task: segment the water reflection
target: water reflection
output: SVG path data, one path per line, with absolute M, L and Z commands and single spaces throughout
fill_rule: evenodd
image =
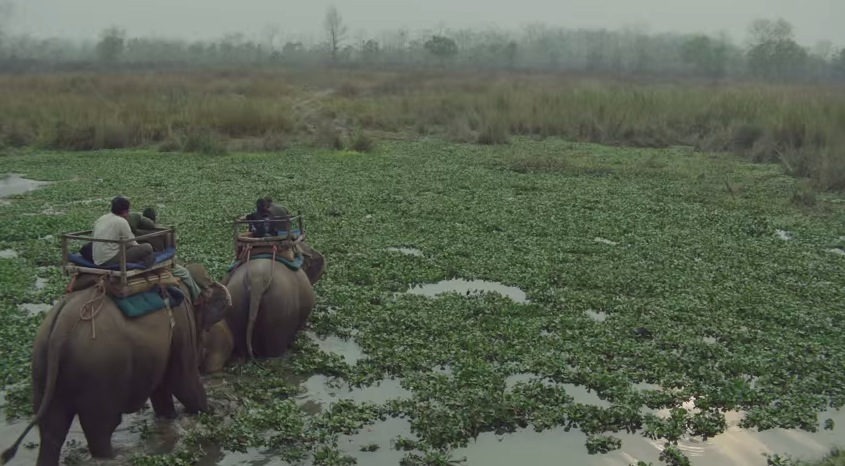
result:
M 566 458 L 566 464 L 626 466 L 641 461 L 658 464 L 663 442 L 647 439 L 638 434 L 614 433 L 622 442 L 622 449 L 605 454 L 589 455 L 585 447 L 586 435 L 575 428 L 566 433 L 562 427 L 535 433 L 533 426 L 508 434 L 482 433 L 465 448 L 455 449 L 453 459 L 467 458 L 466 465 L 503 466 L 522 462 L 543 466 L 561 465 L 561 458 Z M 726 432 L 706 441 L 683 437 L 678 445 L 695 466 L 760 465 L 766 463 L 763 454 L 785 453 L 809 459 L 821 457 L 841 440 L 841 432 L 820 430 L 816 433 L 779 429 L 757 432 L 740 429 L 741 412 L 726 413 L 728 428 Z M 66 454 L 96 466 L 123 466 L 129 464 L 128 457 L 132 452 L 167 453 L 175 448 L 184 431 L 194 420 L 183 416 L 175 421 L 156 421 L 148 410 L 126 417 L 114 437 L 118 458 L 107 461 L 91 461 L 79 423 L 75 421 L 67 440 L 76 442 L 76 446 L 64 449 Z M 294 399 L 309 416 L 325 411 L 331 403 L 346 399 L 355 401 L 382 404 L 394 399 L 411 397 L 412 393 L 402 387 L 399 380 L 383 380 L 369 387 L 353 388 L 321 375 L 288 379 L 306 390 Z M 355 458 L 358 464 L 378 466 L 398 465 L 406 453 L 393 448 L 392 442 L 400 437 L 416 440 L 407 419 L 388 418 L 365 426 L 356 434 L 338 436 L 338 447 L 342 453 Z M 252 449 L 244 453 L 224 452 L 214 445 L 204 446 L 207 456 L 197 464 L 201 466 L 267 465 L 286 465 L 274 452 Z M 522 384 L 536 381 L 561 388 L 578 403 L 608 408 L 612 404 L 585 387 L 554 382 L 534 374 L 515 374 L 506 379 L 506 392 L 512 391 Z M 341 354 L 352 365 L 366 355 L 352 340 L 311 335 L 323 351 Z M 10 445 L 25 426 L 25 420 L 0 426 L 0 443 Z M 33 464 L 38 450 L 22 448 L 13 464 Z M 839 425 L 845 423 L 845 412 L 830 411 L 820 416 L 820 424 L 829 418 Z M 633 384 L 635 390 L 660 390 L 659 386 L 647 383 Z M 664 418 L 670 415 L 669 409 L 655 410 L 643 408 L 643 412 L 650 412 Z M 226 385 L 225 376 L 208 379 L 208 385 Z M 684 408 L 695 412 L 695 398 L 683 403 Z M 37 429 L 27 437 L 27 441 L 38 442 Z M 308 459 L 303 465 L 313 464 Z M 444 372 L 452 372 L 447 366 Z
M 387 249 L 388 251 L 397 252 L 407 255 L 416 256 L 424 256 L 421 250 L 415 248 L 403 247 L 388 247 Z
M 5 259 L 13 259 L 18 257 L 18 253 L 16 251 L 8 249 L 4 249 L 6 250 L 0 250 L 0 258 Z
M 35 190 L 43 186 L 51 184 L 50 182 L 33 180 L 27 179 L 18 174 L 9 173 L 0 178 L 0 198 L 14 195 L 21 194 Z
M 432 297 L 443 293 L 452 292 L 457 292 L 463 294 L 470 294 L 480 292 L 495 292 L 511 299 L 518 303 L 527 303 L 528 301 L 525 293 L 520 289 L 516 287 L 511 287 L 500 283 L 481 280 L 474 280 L 470 281 L 462 279 L 454 279 L 441 281 L 437 283 L 413 286 L 407 291 L 408 293 Z

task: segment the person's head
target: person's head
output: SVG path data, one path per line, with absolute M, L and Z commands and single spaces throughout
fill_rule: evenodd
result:
M 156 220 L 157 215 L 155 210 L 151 207 L 146 207 L 142 213 L 143 216 L 155 222 Z
M 257 212 L 262 213 L 266 212 L 268 210 L 269 206 L 265 199 L 261 198 L 257 200 L 256 204 L 256 208 Z
M 130 201 L 126 198 L 122 196 L 118 196 L 113 198 L 111 202 L 111 212 L 116 215 L 126 217 L 130 210 Z

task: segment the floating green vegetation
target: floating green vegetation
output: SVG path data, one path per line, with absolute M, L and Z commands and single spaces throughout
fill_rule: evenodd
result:
M 317 286 L 318 306 L 309 325 L 313 333 L 351 339 L 361 349 L 331 352 L 304 334 L 291 355 L 281 360 L 231 366 L 208 380 L 214 412 L 188 420 L 180 442 L 169 455 L 132 454 L 132 465 L 179 465 L 236 452 L 328 465 L 354 464 L 357 458 L 394 454 L 391 464 L 453 464 L 462 462 L 475 438 L 535 430 L 580 440 L 584 454 L 614 455 L 645 437 L 664 449 L 635 459 L 685 465 L 684 440 L 717 438 L 728 429 L 834 429 L 835 409 L 845 404 L 845 324 L 843 260 L 845 207 L 840 197 L 824 194 L 811 206 L 793 201 L 797 183 L 777 165 L 746 164 L 730 158 L 677 150 L 627 149 L 516 138 L 508 146 L 482 147 L 433 142 L 384 142 L 374 153 L 351 157 L 292 150 L 278 154 L 191 155 L 135 151 L 36 154 L 0 157 L 0 170 L 56 182 L 0 206 L 0 250 L 13 250 L 18 256 L 0 260 L 1 382 L 6 391 L 4 411 L 10 417 L 29 414 L 29 349 L 40 315 L 28 315 L 22 303 L 52 303 L 66 284 L 58 269 L 60 232 L 89 228 L 115 194 L 128 195 L 136 209 L 155 205 L 163 222 L 177 227 L 180 257 L 204 262 L 219 278 L 231 261 L 229 220 L 247 212 L 266 193 L 305 217 L 310 242 L 328 258 L 328 272 Z M 420 294 L 406 293 L 415 286 L 454 279 L 483 280 L 525 292 L 524 301 L 504 292 Z M 308 398 L 308 390 L 325 389 L 324 381 L 345 388 L 347 395 Z M 378 442 L 354 436 L 387 423 L 390 427 Z M 391 388 L 370 399 L 366 387 L 381 383 Z M 394 248 L 410 248 L 420 254 L 398 254 Z

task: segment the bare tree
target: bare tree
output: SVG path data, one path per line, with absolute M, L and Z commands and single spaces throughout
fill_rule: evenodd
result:
M 266 45 L 271 52 L 275 50 L 276 40 L 281 33 L 281 29 L 278 25 L 274 24 L 269 24 L 264 27 L 262 35 L 263 37 L 263 44 Z
M 327 10 L 324 21 L 324 27 L 327 37 L 331 55 L 332 61 L 336 61 L 338 52 L 341 44 L 345 37 L 347 32 L 347 27 L 343 22 L 342 18 L 336 7 L 332 5 Z

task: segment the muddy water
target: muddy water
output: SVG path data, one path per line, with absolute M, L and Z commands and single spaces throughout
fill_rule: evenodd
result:
M 424 256 L 421 250 L 415 248 L 405 247 L 390 247 L 386 249 L 389 251 L 398 252 L 406 255 L 417 256 Z
M 36 290 L 40 290 L 45 288 L 48 284 L 48 280 L 44 278 L 40 277 L 37 277 L 34 286 Z
M 476 280 L 470 281 L 462 279 L 455 279 L 451 280 L 445 280 L 438 283 L 414 286 L 407 291 L 409 293 L 433 297 L 440 294 L 450 292 L 456 292 L 464 294 L 482 292 L 496 292 L 519 303 L 526 303 L 528 302 L 525 292 L 516 287 L 507 286 L 500 283 L 480 280 Z
M 597 322 L 603 322 L 608 318 L 608 314 L 602 311 L 588 310 L 584 312 L 593 320 Z
M 603 455 L 589 455 L 584 445 L 587 436 L 576 429 L 564 433 L 562 428 L 536 432 L 530 427 L 509 435 L 482 434 L 465 448 L 456 449 L 452 454 L 455 459 L 466 458 L 469 466 L 506 466 L 527 462 L 540 466 L 561 465 L 561 458 L 566 458 L 565 464 L 623 466 L 642 461 L 658 464 L 662 444 L 636 435 L 622 433 L 614 434 L 623 441 L 622 449 Z M 839 430 L 811 433 L 779 429 L 758 433 L 737 428 L 742 414 L 728 413 L 728 432 L 704 442 L 691 439 L 679 441 L 679 446 L 696 466 L 749 465 L 761 466 L 765 464 L 763 453 L 787 453 L 796 457 L 815 458 L 822 456 L 843 437 Z M 183 417 L 176 421 L 155 421 L 151 410 L 141 413 L 125 417 L 114 437 L 118 458 L 108 461 L 89 461 L 84 437 L 78 423 L 74 423 L 67 441 L 76 441 L 76 446 L 65 448 L 65 454 L 82 460 L 82 464 L 101 466 L 127 466 L 130 452 L 163 453 L 172 451 L 191 420 Z M 377 466 L 396 466 L 406 453 L 392 449 L 391 440 L 401 437 L 417 439 L 410 431 L 410 422 L 397 418 L 389 418 L 364 427 L 355 435 L 339 437 L 338 446 L 343 453 L 356 458 L 358 464 Z M 351 399 L 357 402 L 384 403 L 392 399 L 411 397 L 411 393 L 401 387 L 399 380 L 384 380 L 370 387 L 351 389 L 344 385 L 337 387 L 324 375 L 291 380 L 307 390 L 296 398 L 306 413 L 315 414 L 325 410 L 332 403 L 342 399 Z M 266 466 L 287 465 L 271 452 L 251 450 L 246 453 L 226 453 L 212 447 L 200 466 L 233 466 L 237 465 Z M 333 337 L 319 338 L 309 333 L 323 351 L 341 354 L 352 365 L 366 355 L 354 342 Z M 557 384 L 578 402 L 604 407 L 611 405 L 589 389 L 571 384 Z M 0 424 L 0 447 L 10 445 L 25 426 L 24 420 L 10 425 Z M 11 465 L 34 464 L 38 449 L 22 448 Z M 518 374 L 506 379 L 506 390 L 512 390 L 519 382 L 528 382 L 538 377 L 532 374 Z M 831 417 L 837 425 L 845 425 L 845 412 L 820 415 L 820 423 Z M 641 390 L 659 389 L 656 385 L 638 384 L 635 388 Z M 653 412 L 662 417 L 669 416 L 668 410 L 653 411 L 644 408 L 644 412 Z M 25 441 L 38 442 L 37 430 L 30 433 Z M 143 437 L 140 428 L 146 424 L 149 434 Z M 691 400 L 684 407 L 695 409 Z M 371 446 L 378 447 L 373 451 L 367 451 Z
M 779 238 L 783 240 L 788 240 L 792 239 L 792 235 L 788 232 L 783 230 L 778 229 L 776 232 Z
M 0 198 L 21 194 L 35 190 L 43 186 L 51 184 L 50 182 L 31 180 L 22 177 L 18 174 L 6 174 L 0 178 Z
M 131 464 L 127 457 L 133 453 L 140 452 L 153 454 L 171 452 L 181 437 L 182 425 L 190 421 L 186 419 L 171 421 L 156 421 L 151 409 L 144 412 L 123 416 L 123 421 L 112 437 L 116 456 L 114 460 L 93 460 L 88 453 L 86 440 L 78 420 L 75 419 L 68 434 L 62 456 L 69 465 L 71 460 L 77 460 L 79 464 L 99 466 L 127 466 Z M 38 455 L 38 445 L 40 441 L 37 425 L 26 436 L 14 459 L 8 465 L 35 465 Z M 22 419 L 12 423 L 0 422 L 0 449 L 5 449 L 12 445 L 28 424 L 29 419 Z M 145 424 L 151 431 L 145 440 L 142 431 Z M 0 417 L 5 420 L 5 413 L 0 409 Z
M 290 380 L 307 390 L 295 398 L 306 414 L 315 415 L 327 409 L 331 403 L 346 399 L 361 403 L 383 404 L 392 399 L 407 398 L 413 395 L 401 386 L 400 380 L 386 379 L 367 387 L 353 389 L 343 384 L 338 386 L 325 376 L 317 375 Z M 398 465 L 405 453 L 391 449 L 390 441 L 400 435 L 406 438 L 417 439 L 410 431 L 410 425 L 408 421 L 396 418 L 389 418 L 364 427 L 356 435 L 340 435 L 338 441 L 338 447 L 342 453 L 356 458 L 359 464 L 388 465 Z M 229 453 L 223 454 L 216 452 L 198 463 L 202 466 L 233 466 L 238 465 L 265 466 L 288 465 L 279 459 L 273 453 L 253 449 L 246 453 Z M 326 352 L 341 354 L 348 364 L 354 364 L 366 355 L 355 342 L 334 337 L 317 337 L 310 333 L 306 333 Z M 375 451 L 360 451 L 371 445 L 379 446 Z M 305 466 L 311 464 L 310 460 L 304 462 Z
M 53 305 L 49 304 L 37 303 L 27 303 L 19 305 L 22 310 L 32 316 L 47 312 L 51 309 Z

